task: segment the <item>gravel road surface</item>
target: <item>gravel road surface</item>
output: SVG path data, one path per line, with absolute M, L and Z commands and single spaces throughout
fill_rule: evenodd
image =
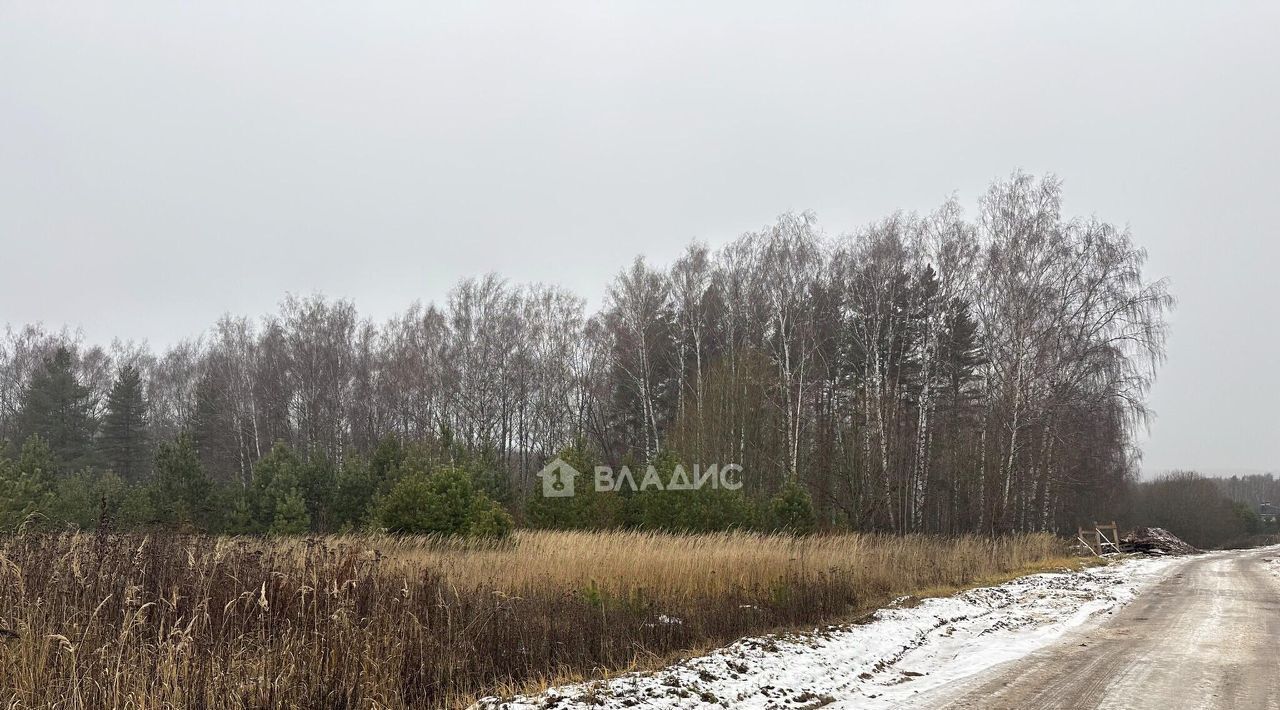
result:
M 1280 709 L 1280 549 L 1267 548 L 1191 557 L 1103 623 L 1086 627 L 1022 658 L 916 697 L 906 707 L 993 710 L 1086 709 L 1090 708 L 1176 710 L 1205 709 Z

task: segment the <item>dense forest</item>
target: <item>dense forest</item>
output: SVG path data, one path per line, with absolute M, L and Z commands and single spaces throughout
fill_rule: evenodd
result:
M 1119 516 L 1135 525 L 1163 527 L 1172 531 L 1188 542 L 1201 548 L 1244 547 L 1276 543 L 1280 527 L 1274 519 L 1266 520 L 1260 515 L 1261 504 L 1280 501 L 1280 482 L 1271 474 L 1212 478 L 1190 471 L 1176 471 L 1136 484 L 1125 497 L 1130 507 Z
M 395 529 L 502 529 L 514 521 L 537 525 L 701 527 L 773 525 L 937 533 L 1061 530 L 1123 513 L 1136 471 L 1135 431 L 1147 420 L 1146 397 L 1162 358 L 1172 298 L 1163 282 L 1143 275 L 1145 255 L 1124 229 L 1098 219 L 1065 217 L 1060 182 L 1019 173 L 992 184 L 970 216 L 952 199 L 926 215 L 896 213 L 844 236 L 827 237 L 810 213 L 788 214 L 715 250 L 696 242 L 665 268 L 637 258 L 611 279 L 601 311 L 589 314 L 583 298 L 553 285 L 515 285 L 493 274 L 460 282 L 442 304 L 416 304 L 382 324 L 361 317 L 350 301 L 288 296 L 276 313 L 257 319 L 227 315 L 198 337 L 157 352 L 137 343 L 91 344 L 72 332 L 33 325 L 7 327 L 0 345 L 1 524 L 12 527 L 34 518 L 89 527 L 106 514 L 132 524 L 174 524 L 237 532 L 329 531 L 378 524 Z M 561 453 L 583 464 L 740 463 L 746 486 L 738 493 L 643 495 L 552 504 L 537 497 L 535 472 Z

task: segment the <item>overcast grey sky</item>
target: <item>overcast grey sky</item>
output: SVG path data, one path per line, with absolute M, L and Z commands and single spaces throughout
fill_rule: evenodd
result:
M 379 321 L 415 299 L 437 300 L 461 277 L 497 270 L 513 280 L 557 282 L 598 301 L 607 280 L 636 252 L 666 264 L 694 236 L 715 246 L 788 210 L 814 209 L 827 233 L 845 232 L 896 209 L 928 210 L 954 191 L 970 209 L 989 180 L 1019 168 L 1064 178 L 1068 211 L 1128 224 L 1150 254 L 1149 275 L 1169 277 L 1178 299 L 1168 363 L 1152 396 L 1157 411 L 1143 468 L 1271 469 L 1280 467 L 1280 330 L 1275 305 L 1280 186 L 1280 5 L 1221 3 L 850 3 L 640 2 L 398 3 L 170 2 L 0 2 L 0 321 L 82 325 L 89 340 L 148 339 L 158 347 L 203 330 L 225 311 L 260 316 L 289 291 L 347 297 Z

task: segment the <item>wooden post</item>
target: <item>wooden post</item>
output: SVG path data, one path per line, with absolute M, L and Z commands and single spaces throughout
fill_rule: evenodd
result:
M 1099 557 L 1101 553 L 1100 547 L 1097 545 L 1096 536 L 1096 529 L 1094 532 L 1095 539 L 1092 541 L 1086 538 L 1087 531 L 1083 528 L 1078 528 L 1078 534 L 1077 538 L 1089 551 Z
M 1114 521 L 1107 525 L 1095 522 L 1095 530 L 1098 554 L 1101 555 L 1108 547 L 1113 552 L 1120 553 L 1118 534 L 1118 527 Z M 1111 533 L 1109 538 L 1104 530 Z

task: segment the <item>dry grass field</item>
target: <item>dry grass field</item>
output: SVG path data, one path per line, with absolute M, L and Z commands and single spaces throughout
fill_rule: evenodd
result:
M 744 635 L 848 619 L 900 595 L 932 593 L 1067 563 L 1064 544 L 1049 535 L 1025 535 L 1001 539 L 898 537 L 849 534 L 803 538 L 741 533 L 683 536 L 632 533 L 520 532 L 504 543 L 364 536 L 274 540 L 167 535 L 22 535 L 0 539 L 0 626 L 12 632 L 0 644 L 0 705 L 12 708 L 462 708 L 479 695 L 653 665 L 682 652 L 724 643 Z

